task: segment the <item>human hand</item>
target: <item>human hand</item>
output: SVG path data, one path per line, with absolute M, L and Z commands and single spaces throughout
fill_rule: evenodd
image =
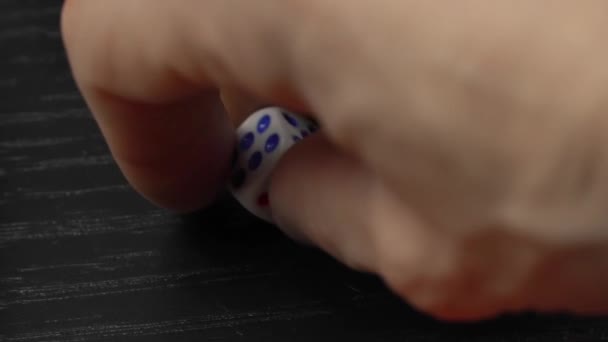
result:
M 269 198 L 279 226 L 290 235 L 305 238 L 353 268 L 378 274 L 397 293 L 423 311 L 445 319 L 478 319 L 513 310 L 566 310 L 583 313 L 608 313 L 608 169 L 607 129 L 608 51 L 604 43 L 608 28 L 605 2 L 538 1 L 534 2 L 439 1 L 221 1 L 82 0 L 65 2 L 63 33 L 75 78 L 125 176 L 138 191 L 155 203 L 176 210 L 194 210 L 211 202 L 227 175 L 234 130 L 223 109 L 238 117 L 245 110 L 240 99 L 220 101 L 220 93 L 231 99 L 232 89 L 262 102 L 314 113 L 324 130 L 288 151 L 274 174 Z

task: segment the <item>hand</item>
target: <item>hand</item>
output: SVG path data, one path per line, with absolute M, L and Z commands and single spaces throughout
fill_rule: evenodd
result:
M 273 176 L 270 197 L 278 225 L 289 234 L 309 240 L 351 267 L 380 275 L 393 290 L 421 310 L 445 319 L 478 319 L 509 311 L 527 310 L 608 313 L 608 132 L 608 62 L 606 3 L 601 1 L 439 1 L 242 1 L 67 0 L 63 18 L 63 33 L 75 78 L 102 131 L 119 166 L 134 187 L 153 202 L 175 210 L 191 210 L 208 204 L 225 181 L 232 145 L 233 128 L 224 110 L 235 116 L 247 109 L 241 92 L 258 101 L 315 113 L 324 131 L 294 147 L 285 156 Z

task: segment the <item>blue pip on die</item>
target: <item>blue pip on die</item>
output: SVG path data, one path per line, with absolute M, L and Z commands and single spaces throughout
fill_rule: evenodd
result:
M 317 127 L 313 121 L 278 107 L 268 107 L 259 110 L 250 115 L 237 129 L 236 133 L 237 141 L 235 160 L 230 179 L 229 189 L 232 194 L 242 206 L 254 215 L 268 222 L 273 223 L 271 210 L 269 206 L 268 191 L 271 173 L 283 154 L 292 146 L 315 131 Z

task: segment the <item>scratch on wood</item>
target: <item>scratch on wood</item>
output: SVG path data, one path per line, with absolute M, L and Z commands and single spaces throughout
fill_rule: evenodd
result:
M 196 279 L 193 284 L 203 285 L 221 282 L 231 282 L 241 280 L 274 276 L 277 272 L 261 272 L 248 274 L 239 269 L 221 268 L 163 275 L 151 275 L 118 279 L 79 283 L 59 284 L 36 286 L 16 287 L 10 290 L 11 298 L 7 305 L 23 305 L 41 302 L 63 301 L 84 298 L 122 294 L 180 287 L 191 286 L 192 284 L 181 280 L 192 277 L 199 277 L 211 273 L 211 278 Z M 213 272 L 227 272 L 231 273 L 224 275 L 213 274 Z
M 69 137 L 61 137 L 39 138 L 30 138 L 32 139 L 23 138 L 14 140 L 10 140 L 0 141 L 0 148 L 15 149 L 21 149 L 35 147 L 49 147 L 81 142 L 87 139 L 87 137 L 81 136 L 73 136 Z
M 19 197 L 27 200 L 50 199 L 56 199 L 80 196 L 84 195 L 93 194 L 106 193 L 110 192 L 114 193 L 130 191 L 131 187 L 126 184 L 122 184 L 118 185 L 112 185 L 79 189 L 68 189 L 53 191 L 34 191 L 29 188 L 20 188 L 13 193 L 4 193 L 8 197 Z
M 53 29 L 49 29 L 45 27 L 35 26 L 28 26 L 24 27 L 19 27 L 7 29 L 0 31 L 0 39 L 24 38 L 28 38 L 34 35 L 39 36 L 56 39 L 61 37 L 59 31 Z
M 56 239 L 62 237 L 90 235 L 121 232 L 140 233 L 144 231 L 150 231 L 157 227 L 169 224 L 174 225 L 180 222 L 178 218 L 168 215 L 162 211 L 154 211 L 149 213 L 116 215 L 104 217 L 91 216 L 87 217 L 71 218 L 59 219 L 61 218 L 31 221 L 4 222 L 0 223 L 0 243 L 15 242 L 21 240 L 29 240 Z
M 45 102 L 68 101 L 82 101 L 82 97 L 80 93 L 81 92 L 75 91 L 73 92 L 69 92 L 50 94 L 41 95 L 40 100 Z
M 27 112 L 3 113 L 0 117 L 0 126 L 20 124 L 25 124 L 35 122 L 39 122 L 56 121 L 62 119 L 91 119 L 91 116 L 87 110 L 82 108 L 76 108 L 74 109 L 68 109 L 56 112 Z
M 4 11 L 0 12 L 0 21 L 5 22 L 9 20 L 16 20 L 20 21 L 28 19 L 33 19 L 46 16 L 57 16 L 61 10 L 55 6 L 51 7 L 39 8 L 38 7 L 33 9 L 15 8 L 9 11 Z
M 62 328 L 54 330 L 44 330 L 33 332 L 23 333 L 8 339 L 8 341 L 32 341 L 57 337 L 61 337 L 63 341 L 85 341 L 91 338 L 111 338 L 121 336 L 150 336 L 199 331 L 263 323 L 301 319 L 312 317 L 331 315 L 333 312 L 324 308 L 309 308 L 298 311 L 252 311 L 233 314 L 198 316 L 180 319 L 151 322 L 118 322 L 113 324 L 93 325 L 71 328 Z
M 14 168 L 16 171 L 21 172 L 44 171 L 54 169 L 60 169 L 72 167 L 78 167 L 106 165 L 110 165 L 114 163 L 114 160 L 111 155 L 107 154 L 106 155 L 88 156 L 77 158 L 58 158 L 34 162 L 31 166 Z

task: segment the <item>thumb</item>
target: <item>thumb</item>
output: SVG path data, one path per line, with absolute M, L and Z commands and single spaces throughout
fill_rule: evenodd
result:
M 441 251 L 435 252 L 432 259 L 426 258 L 431 245 L 443 240 L 434 236 L 436 231 L 428 227 L 371 171 L 333 146 L 322 134 L 316 133 L 288 150 L 273 172 L 269 195 L 274 220 L 287 234 L 314 244 L 344 263 L 353 268 L 378 274 L 391 283 L 393 278 L 412 279 L 422 268 L 431 267 L 433 263 L 444 259 Z M 414 293 L 407 280 L 400 283 L 408 291 L 407 298 Z

